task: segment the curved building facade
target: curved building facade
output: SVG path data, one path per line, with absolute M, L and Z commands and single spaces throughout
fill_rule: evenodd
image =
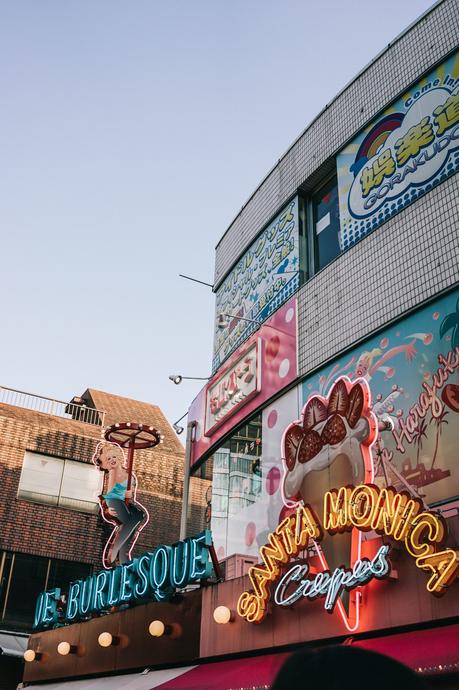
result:
M 459 440 L 459 287 L 459 101 L 458 4 L 447 0 L 437 4 L 383 50 L 308 126 L 250 197 L 216 247 L 215 282 L 216 307 L 213 376 L 190 406 L 187 449 L 192 485 L 199 482 L 208 499 L 201 526 L 211 529 L 218 558 L 223 562 L 227 579 L 246 572 L 245 588 L 236 580 L 219 585 L 219 603 L 230 602 L 249 648 L 265 649 L 268 630 L 280 645 L 416 628 L 447 624 L 453 614 L 457 573 L 459 473 L 455 459 Z M 303 573 L 334 573 L 341 566 L 351 570 L 364 553 L 373 558 L 386 543 L 392 578 L 341 594 L 333 607 L 325 594 L 315 594 L 322 603 L 305 603 L 314 596 L 295 594 L 291 580 L 278 581 L 295 554 L 275 566 L 280 526 L 301 506 L 310 506 L 321 530 L 302 553 Z M 450 549 L 449 575 L 437 589 L 425 581 L 427 567 L 408 543 L 395 555 L 394 526 L 378 529 L 377 514 L 360 531 L 351 517 L 355 494 L 347 501 L 346 487 L 363 487 L 381 502 L 396 495 L 416 512 L 429 512 L 449 523 L 441 544 L 431 547 L 436 554 Z M 203 611 L 201 647 L 204 655 L 239 651 L 237 641 L 215 637 Z M 285 619 L 285 607 L 297 611 Z
M 459 6 L 457 0 L 441 0 L 396 38 L 317 116 L 263 180 L 217 244 L 215 270 L 215 335 L 211 377 L 190 406 L 188 416 L 181 543 L 161 547 L 122 567 L 118 612 L 98 589 L 98 608 L 90 620 L 34 634 L 29 644 L 40 656 L 39 663 L 27 664 L 25 681 L 33 683 L 111 674 L 110 687 L 163 688 L 268 688 L 282 662 L 295 649 L 345 643 L 379 651 L 407 664 L 426 677 L 430 688 L 456 688 L 459 676 L 458 636 L 459 508 L 459 160 Z M 55 648 L 63 640 L 81 651 L 59 660 Z M 195 590 L 173 595 L 189 574 Z M 112 640 L 106 650 L 98 649 L 101 631 Z M 91 688 L 104 687 L 105 678 L 92 678 Z M 173 559 L 173 577 L 161 563 Z M 102 578 L 115 583 L 117 570 Z

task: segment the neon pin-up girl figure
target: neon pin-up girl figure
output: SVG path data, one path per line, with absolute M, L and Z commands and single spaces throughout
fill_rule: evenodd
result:
M 108 428 L 105 433 L 105 441 L 101 441 L 98 445 L 92 459 L 95 465 L 105 473 L 104 489 L 99 499 L 103 520 L 115 526 L 105 546 L 102 559 L 105 568 L 109 568 L 117 563 L 124 564 L 130 561 L 133 548 L 140 533 L 150 519 L 147 509 L 136 499 L 137 479 L 133 471 L 134 450 L 140 448 L 144 449 L 153 447 L 162 441 L 160 435 L 154 428 L 128 422 L 123 424 L 118 423 Z M 126 460 L 124 448 L 128 451 Z
M 135 475 L 132 476 L 131 489 L 127 489 L 128 481 L 128 473 L 124 451 L 118 444 L 102 440 L 98 445 L 92 460 L 101 472 L 105 473 L 107 478 L 104 482 L 104 493 L 99 497 L 102 515 L 104 520 L 115 526 L 103 552 L 103 564 L 106 569 L 112 566 L 118 561 L 121 565 L 129 562 L 131 553 L 138 536 L 148 521 L 149 517 L 147 509 L 135 498 L 137 483 Z

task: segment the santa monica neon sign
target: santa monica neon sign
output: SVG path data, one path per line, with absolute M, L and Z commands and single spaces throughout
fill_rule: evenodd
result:
M 309 505 L 298 505 L 294 514 L 286 517 L 268 537 L 268 542 L 259 550 L 262 563 L 249 568 L 249 577 L 253 589 L 241 593 L 237 606 L 238 614 L 249 622 L 260 623 L 266 615 L 272 588 L 281 575 L 282 567 L 294 558 L 311 543 L 319 544 L 324 535 L 324 529 L 331 535 L 348 531 L 356 528 L 360 531 L 374 531 L 381 536 L 385 535 L 403 544 L 409 554 L 415 558 L 416 566 L 430 575 L 426 587 L 429 592 L 438 596 L 442 596 L 459 572 L 459 552 L 450 548 L 437 550 L 446 535 L 446 526 L 442 517 L 424 509 L 421 502 L 404 492 L 398 493 L 391 487 L 381 489 L 371 484 L 363 484 L 356 487 L 348 486 L 326 492 L 324 497 L 323 528 Z M 380 578 L 386 576 L 390 570 L 386 558 L 389 548 L 381 547 L 373 560 L 359 559 L 354 563 L 352 569 L 338 568 L 332 573 L 326 569 L 312 580 L 305 580 L 308 571 L 302 566 L 293 566 L 281 579 L 276 589 L 275 602 L 282 605 L 290 605 L 302 596 L 312 599 L 318 596 L 325 597 L 325 609 L 331 613 L 343 589 L 351 589 L 367 583 L 373 577 Z M 285 596 L 286 586 L 292 582 L 300 582 L 300 586 L 291 596 L 292 600 Z

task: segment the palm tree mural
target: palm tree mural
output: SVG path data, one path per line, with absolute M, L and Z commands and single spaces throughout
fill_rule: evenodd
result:
M 440 326 L 439 333 L 441 339 L 451 330 L 451 349 L 453 350 L 457 347 L 459 347 L 459 297 L 456 303 L 456 311 L 445 316 Z M 447 384 L 442 391 L 442 400 L 450 409 L 459 414 L 459 385 L 453 384 Z
M 422 448 L 423 442 L 423 438 L 427 438 L 426 429 L 427 431 L 427 425 L 424 419 L 422 419 L 414 430 L 414 434 L 413 439 L 417 447 L 417 452 L 416 465 L 419 466 L 419 458 L 420 452 Z
M 442 431 L 442 427 L 444 424 L 448 424 L 446 417 L 449 413 L 444 409 L 438 417 L 431 417 L 430 423 L 436 423 L 436 439 L 434 452 L 432 460 L 431 469 L 432 471 L 436 458 L 438 449 L 439 439 Z
M 456 311 L 449 314 L 444 318 L 440 326 L 439 334 L 442 339 L 451 329 L 451 348 L 453 349 L 459 346 L 459 297 L 456 304 Z

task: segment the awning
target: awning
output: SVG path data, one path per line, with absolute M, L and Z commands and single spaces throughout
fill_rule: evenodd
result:
M 244 689 L 253 690 L 269 688 L 283 663 L 292 652 L 283 652 L 202 664 L 193 666 L 131 674 L 40 684 L 39 690 L 153 690 L 236 690 Z M 459 623 L 446 626 L 359 640 L 348 639 L 347 643 L 384 654 L 397 660 L 423 674 L 435 674 L 459 672 Z
M 189 671 L 184 675 L 159 685 L 157 690 L 227 690 L 247 688 L 253 690 L 260 688 L 269 688 L 282 665 L 290 653 L 278 653 L 274 654 L 203 664 Z
M 37 689 L 44 690 L 87 690 L 151 690 L 158 687 L 171 680 L 189 672 L 195 667 L 191 666 L 164 670 L 130 674 L 83 679 L 75 681 L 59 681 L 37 685 Z
M 0 654 L 7 656 L 22 657 L 27 648 L 28 635 L 23 635 L 6 631 L 0 631 Z
M 172 689 L 177 690 L 225 690 L 247 688 L 266 688 L 270 686 L 283 663 L 289 655 L 288 653 L 274 654 L 220 662 L 204 663 L 195 667 L 185 667 L 140 673 L 84 679 L 73 681 L 59 681 L 37 685 L 38 690 L 150 690 L 154 688 L 160 690 Z
M 351 644 L 389 656 L 405 664 L 420 673 L 431 674 L 459 672 L 459 624 L 445 626 L 390 635 L 363 640 L 356 640 Z

